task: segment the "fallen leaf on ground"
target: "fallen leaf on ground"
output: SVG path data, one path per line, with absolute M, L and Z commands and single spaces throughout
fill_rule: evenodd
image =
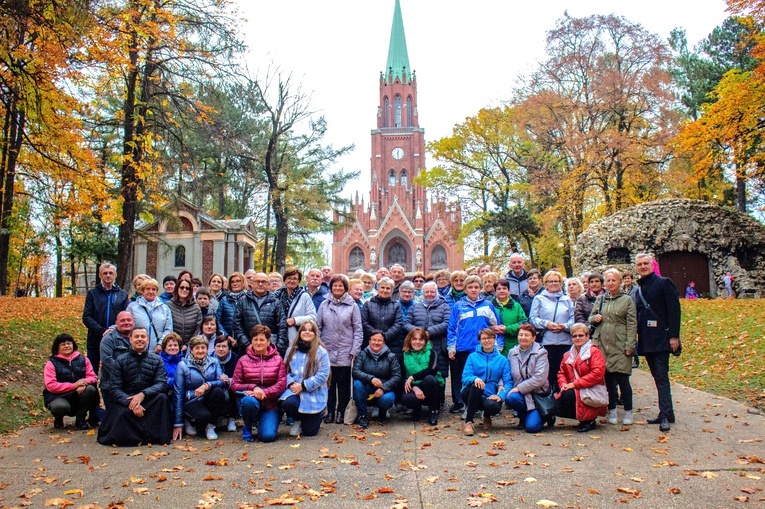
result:
M 536 505 L 540 506 L 545 509 L 547 509 L 560 506 L 555 502 L 550 500 L 543 499 L 536 502 Z
M 71 506 L 75 504 L 67 499 L 59 498 L 53 498 L 45 501 L 44 505 L 47 507 L 62 507 Z

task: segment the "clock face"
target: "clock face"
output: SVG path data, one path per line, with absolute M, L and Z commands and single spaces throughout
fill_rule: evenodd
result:
M 404 151 L 401 147 L 397 147 L 392 150 L 391 154 L 393 158 L 399 160 L 403 158 L 404 154 Z

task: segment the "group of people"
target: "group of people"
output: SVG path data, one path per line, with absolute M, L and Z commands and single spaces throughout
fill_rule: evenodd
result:
M 633 423 L 630 375 L 638 352 L 645 357 L 659 392 L 659 414 L 653 421 L 665 432 L 674 420 L 668 374 L 669 354 L 679 352 L 680 307 L 674 283 L 655 274 L 654 260 L 646 253 L 636 256 L 637 286 L 632 274 L 613 269 L 565 280 L 559 271 L 525 270 L 523 256 L 512 254 L 508 272 L 501 277 L 487 265 L 466 271 L 439 271 L 430 276 L 417 273 L 407 279 L 403 267 L 380 268 L 375 274 L 359 271 L 349 278 L 328 268 L 308 270 L 305 287 L 301 271 L 294 268 L 282 273 L 213 274 L 205 287 L 188 272 L 163 279 L 163 295 L 156 280 L 146 275 L 135 276 L 133 297 L 115 285 L 116 266 L 101 264 L 101 284 L 89 292 L 82 318 L 88 329 L 87 358 L 80 355 L 72 337 L 63 333 L 54 342 L 51 359 L 45 369 L 45 400 L 58 428 L 66 415 L 75 416 L 75 427 L 83 429 L 100 424 L 97 440 L 104 444 L 164 443 L 200 433 L 215 440 L 220 426 L 234 432 L 240 419 L 242 440 L 275 440 L 280 422 L 290 424 L 290 435 L 315 436 L 323 423 L 355 423 L 365 429 L 373 419 L 385 423 L 393 410 L 436 426 L 446 399 L 446 380 L 450 378 L 451 413 L 462 413 L 465 435 L 473 435 L 475 418 L 481 411 L 485 430 L 505 405 L 519 417 L 518 427 L 534 434 L 560 417 L 579 420 L 579 432 L 593 430 L 600 415 L 615 425 L 619 420 L 616 406 L 623 405 L 622 424 Z M 98 382 L 106 413 L 99 414 Z

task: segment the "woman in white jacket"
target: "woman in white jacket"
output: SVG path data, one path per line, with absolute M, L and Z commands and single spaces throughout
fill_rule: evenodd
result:
M 537 331 L 537 342 L 541 333 L 541 344 L 547 350 L 550 368 L 548 378 L 551 387 L 557 387 L 557 376 L 563 356 L 571 347 L 570 327 L 575 323 L 574 314 L 575 305 L 568 296 L 563 293 L 562 288 L 563 278 L 559 271 L 548 271 L 543 278 L 544 290 L 534 297 L 531 307 L 529 319 Z
M 134 328 L 143 328 L 148 331 L 150 340 L 148 351 L 158 353 L 162 339 L 168 334 L 173 331 L 173 326 L 172 313 L 169 307 L 162 302 L 161 299 L 157 298 L 159 285 L 156 279 L 148 279 L 142 283 L 139 290 L 141 296 L 129 304 L 127 310 L 132 314 L 134 321 Z

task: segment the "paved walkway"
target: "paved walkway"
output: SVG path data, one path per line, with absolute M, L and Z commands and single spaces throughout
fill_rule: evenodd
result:
M 672 386 L 678 421 L 666 435 L 644 422 L 657 413 L 655 393 L 650 376 L 640 370 L 634 375 L 636 424 L 630 427 L 600 425 L 595 432 L 577 434 L 574 420 L 559 421 L 555 429 L 532 435 L 515 430 L 515 420 L 504 411 L 490 431 L 477 427 L 476 437 L 463 437 L 458 416 L 445 416 L 436 428 L 413 424 L 396 415 L 385 428 L 374 424 L 364 433 L 347 426 L 325 425 L 318 436 L 301 440 L 288 437 L 286 426 L 281 427 L 279 439 L 273 444 L 243 443 L 238 434 L 223 433 L 216 443 L 195 437 L 166 447 L 109 448 L 98 445 L 92 432 L 33 427 L 0 439 L 0 507 L 46 507 L 56 499 L 71 507 L 188 508 L 200 507 L 249 508 L 269 506 L 355 508 L 554 507 L 710 508 L 723 507 L 765 507 L 765 417 L 739 403 L 678 385 Z

